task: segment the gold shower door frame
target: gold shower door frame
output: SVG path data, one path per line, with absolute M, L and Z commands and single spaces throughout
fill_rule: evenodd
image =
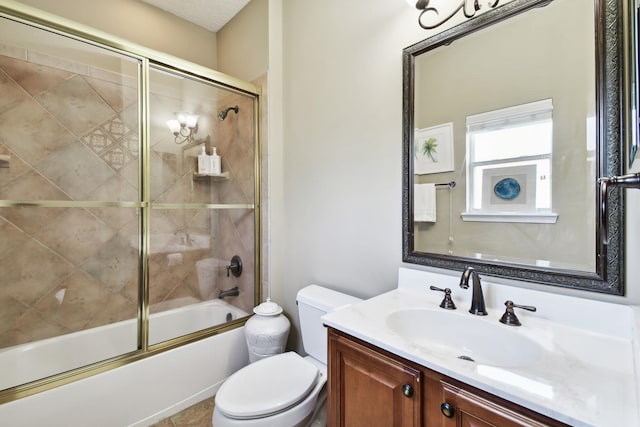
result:
M 261 216 L 260 212 L 261 190 L 261 156 L 259 134 L 259 107 L 260 89 L 255 85 L 160 52 L 143 47 L 31 7 L 10 1 L 0 3 L 0 17 L 95 46 L 139 61 L 138 74 L 138 139 L 140 143 L 138 160 L 139 202 L 68 201 L 48 200 L 0 200 L 0 208 L 36 207 L 47 208 L 137 208 L 139 212 L 138 273 L 138 325 L 137 350 L 115 357 L 0 391 L 0 404 L 12 401 L 104 372 L 157 354 L 164 351 L 243 326 L 248 317 L 244 317 L 222 324 L 157 343 L 149 344 L 149 258 L 151 214 L 153 209 L 206 209 L 214 211 L 244 209 L 253 210 L 253 306 L 261 301 Z M 253 203 L 197 203 L 167 204 L 151 202 L 150 147 L 150 69 L 160 70 L 252 99 L 253 131 Z

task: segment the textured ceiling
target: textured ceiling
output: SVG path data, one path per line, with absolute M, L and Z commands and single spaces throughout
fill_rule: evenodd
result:
M 207 29 L 216 33 L 221 28 L 239 12 L 250 0 L 141 0 L 147 3 Z

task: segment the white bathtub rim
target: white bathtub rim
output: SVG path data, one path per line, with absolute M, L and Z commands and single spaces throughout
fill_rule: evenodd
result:
M 244 326 L 185 345 L 91 377 L 11 402 L 0 405 L 0 417 L 4 425 L 15 427 L 32 427 L 38 425 L 73 427 L 99 427 L 132 426 L 139 427 L 152 424 L 215 394 L 220 385 L 233 373 L 248 364 L 248 353 L 244 336 Z
M 41 340 L 10 347 L 0 350 L 0 390 L 11 387 L 102 361 L 135 351 L 137 347 L 136 338 L 137 319 L 128 319 L 113 323 Z M 246 312 L 221 300 L 209 300 L 194 304 L 186 305 L 155 313 L 150 315 L 150 344 L 155 344 L 214 326 L 225 324 L 224 314 L 232 313 L 235 319 L 247 316 Z M 212 309 L 220 318 L 209 324 L 210 319 L 201 317 L 203 312 L 210 314 Z M 47 362 L 39 364 L 27 363 L 26 361 L 34 358 L 47 357 Z M 100 345 L 91 345 L 91 339 L 95 334 L 99 334 Z M 82 355 L 69 350 L 80 343 Z M 182 325 L 181 330 L 169 330 L 178 325 Z M 201 322 L 193 323 L 194 317 Z M 157 321 L 160 327 L 154 327 Z M 187 323 L 183 321 L 186 317 Z

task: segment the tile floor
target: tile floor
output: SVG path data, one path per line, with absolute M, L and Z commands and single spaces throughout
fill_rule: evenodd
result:
M 149 427 L 212 427 L 212 416 L 214 405 L 214 399 L 213 397 L 194 405 L 155 424 Z

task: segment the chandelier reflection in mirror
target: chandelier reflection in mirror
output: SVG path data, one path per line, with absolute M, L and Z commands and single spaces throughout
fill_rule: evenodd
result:
M 431 6 L 431 0 L 406 0 L 410 5 L 421 11 L 418 20 L 419 25 L 424 29 L 433 29 L 443 24 L 449 20 L 461 10 L 467 19 L 472 18 L 481 10 L 485 8 L 491 9 L 496 8 L 499 4 L 500 0 L 460 0 L 459 4 L 452 9 L 448 14 L 442 14 L 437 6 Z M 454 3 L 448 0 L 447 3 Z
M 187 113 L 177 113 L 177 119 L 172 119 L 167 121 L 167 125 L 174 136 L 176 144 L 182 144 L 186 142 L 190 142 L 194 139 L 198 129 L 198 116 Z

